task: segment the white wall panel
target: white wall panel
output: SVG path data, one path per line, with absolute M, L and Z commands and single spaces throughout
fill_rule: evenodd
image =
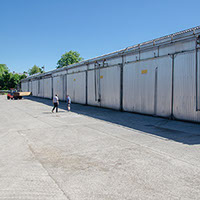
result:
M 133 63 L 126 64 L 124 68 L 123 101 L 123 106 L 124 110 L 129 111 L 142 113 L 155 115 L 162 116 L 166 116 L 164 117 L 170 116 L 171 108 L 171 93 L 172 77 L 171 68 L 172 62 L 170 57 L 164 57 L 162 58 L 158 58 L 144 61 L 140 61 Z
M 169 55 L 168 57 L 159 58 L 154 60 L 155 67 L 157 67 L 157 89 L 156 102 L 155 100 L 156 105 L 155 109 L 156 109 L 154 114 L 158 116 L 167 117 L 169 117 L 171 114 L 171 105 L 172 87 L 172 59 Z
M 64 75 L 59 76 L 53 77 L 53 93 L 54 93 L 53 95 L 57 94 L 60 100 L 65 100 L 64 93 Z
M 67 92 L 70 97 L 71 97 L 72 101 L 72 102 L 84 104 L 86 103 L 86 72 L 79 72 L 81 73 L 68 74 L 67 77 Z
M 88 78 L 87 82 L 88 88 L 87 94 L 88 92 L 88 105 L 99 106 L 100 104 L 97 100 L 98 96 L 97 91 L 98 93 L 97 78 L 97 74 L 95 79 L 95 72 L 93 69 L 92 71 L 88 71 Z
M 67 75 L 67 96 L 68 94 L 71 98 L 72 102 L 76 102 L 75 99 L 75 84 L 76 78 L 75 80 L 74 74 L 71 74 Z
M 38 96 L 40 97 L 44 97 L 44 83 L 43 79 L 39 79 L 41 80 L 38 80 Z
M 160 56 L 168 54 L 172 54 L 173 53 L 187 50 L 191 50 L 195 48 L 195 42 L 194 40 L 192 41 L 182 41 L 174 43 L 170 44 L 172 45 L 163 46 L 162 48 L 162 45 L 159 49 L 159 54 Z
M 155 58 L 153 57 L 158 56 L 158 48 L 152 47 L 150 50 L 146 51 L 141 51 L 140 54 L 140 59 Z
M 73 68 L 69 69 L 71 68 L 68 69 L 68 73 L 70 73 L 82 71 L 87 70 L 87 66 L 85 65 L 82 66 L 78 67 L 80 66 Z
M 32 82 L 30 81 L 28 81 L 28 90 L 26 91 L 32 92 Z
M 22 91 L 24 92 L 28 91 L 28 82 L 26 81 L 27 82 L 22 82 L 21 87 Z
M 107 63 L 109 65 L 115 65 L 123 63 L 122 62 L 122 57 L 119 56 L 119 57 L 109 59 L 104 62 Z
M 88 65 L 88 69 L 94 69 L 94 63 Z
M 186 120 L 196 121 L 200 121 L 200 116 L 199 112 L 196 111 L 196 84 L 195 77 L 196 73 L 195 66 L 195 54 L 196 53 L 192 52 L 191 53 L 187 53 L 179 54 L 175 57 L 174 78 L 174 114 L 175 118 Z
M 100 71 L 100 89 L 101 99 L 100 103 L 102 107 L 106 107 L 116 109 L 120 109 L 120 67 L 118 66 L 113 66 L 115 67 L 101 68 Z
M 124 110 L 129 111 L 137 112 L 147 114 L 154 114 L 154 102 L 155 80 L 155 64 L 153 64 L 150 60 L 148 61 L 142 61 L 134 63 L 126 64 L 124 68 L 124 76 L 123 81 L 124 79 L 123 90 L 123 106 Z M 146 69 L 146 73 L 142 74 L 144 69 L 145 71 Z
M 43 80 L 44 88 L 44 97 L 46 98 L 50 98 L 51 100 L 52 96 L 52 78 L 50 77 L 51 78 L 46 78 Z
M 133 53 L 135 54 L 130 54 L 125 56 L 125 62 L 130 62 L 139 60 L 139 53 Z
M 33 80 L 32 83 L 32 95 L 34 96 L 38 96 L 38 80 Z
M 197 57 L 198 55 L 197 60 L 197 108 L 199 111 L 200 113 L 200 51 L 198 48 L 198 50 Z

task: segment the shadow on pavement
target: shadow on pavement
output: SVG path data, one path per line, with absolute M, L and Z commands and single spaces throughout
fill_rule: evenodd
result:
M 131 129 L 138 130 L 144 132 L 161 137 L 166 139 L 171 140 L 185 144 L 191 145 L 195 145 L 200 144 L 200 124 L 190 123 L 178 121 L 171 120 L 162 118 L 149 116 L 138 114 L 117 111 L 109 109 L 96 107 L 77 104 L 71 104 L 71 112 L 75 113 L 80 114 L 94 118 L 112 123 L 126 127 Z M 26 97 L 25 99 L 42 103 L 49 106 L 53 107 L 52 100 L 35 97 Z M 60 102 L 59 108 L 66 110 L 67 107 L 65 102 Z M 44 114 L 48 114 L 45 111 Z M 62 110 L 58 112 L 63 112 Z

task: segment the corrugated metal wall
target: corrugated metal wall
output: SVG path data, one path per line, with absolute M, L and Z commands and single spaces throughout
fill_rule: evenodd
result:
M 29 81 L 28 84 L 28 90 L 26 91 L 32 92 L 32 81 Z
M 45 78 L 44 81 L 44 95 L 43 93 L 44 98 L 52 98 L 52 78 L 51 77 L 49 78 Z
M 72 102 L 84 104 L 86 103 L 86 71 L 72 74 L 68 74 L 67 77 L 67 94 L 71 97 L 72 101 Z
M 98 83 L 97 78 L 98 80 L 98 75 L 96 71 L 94 70 L 90 70 L 92 71 L 88 71 L 87 82 L 87 93 L 88 97 L 87 95 L 88 104 L 91 105 L 96 106 L 100 106 L 100 102 L 98 101 L 99 97 L 98 88 Z M 100 80 L 100 77 L 99 78 Z
M 197 105 L 197 110 L 199 110 L 200 112 L 200 51 L 198 48 L 197 54 L 197 58 L 196 63 L 197 61 L 197 67 L 196 65 L 197 69 L 197 92 L 196 90 L 197 94 L 197 103 L 196 101 Z
M 180 36 L 174 36 L 177 37 L 177 42 L 172 43 L 169 38 L 165 38 L 160 46 L 153 46 L 149 47 L 145 43 L 143 51 L 139 46 L 138 50 L 133 52 L 107 59 L 103 58 L 93 62 L 64 70 L 49 74 L 46 78 L 39 77 L 33 78 L 28 85 L 26 81 L 22 82 L 22 91 L 31 90 L 33 95 L 48 98 L 52 98 L 53 95 L 58 94 L 60 100 L 66 100 L 66 94 L 71 96 L 72 102 L 115 109 L 139 113 L 191 121 L 200 122 L 200 52 L 196 47 L 196 37 L 183 40 Z M 186 36 L 190 35 L 187 32 Z
M 171 113 L 171 91 L 172 77 L 171 70 L 172 60 L 168 55 L 167 57 L 157 58 L 144 61 L 125 64 L 124 70 L 123 85 L 123 102 L 124 110 L 132 112 L 136 112 L 141 113 L 161 116 L 165 117 L 169 117 Z
M 65 100 L 64 93 L 64 75 L 59 75 L 55 77 L 53 77 L 53 95 L 57 94 L 60 100 Z
M 21 87 L 22 91 L 28 91 L 28 82 L 23 82 L 21 85 L 22 89 Z
M 32 95 L 34 96 L 38 96 L 38 80 L 33 80 L 32 83 Z
M 196 94 L 195 69 L 195 55 L 194 51 L 189 53 L 185 53 L 179 54 L 175 57 L 174 66 L 174 108 L 173 113 L 175 118 L 181 119 L 185 119 L 185 121 L 188 117 L 192 120 L 196 120 L 196 109 Z
M 40 79 L 39 81 L 38 79 L 38 96 L 40 97 L 44 97 L 44 79 Z
M 113 67 L 109 67 L 100 69 L 100 80 L 99 84 L 100 90 L 100 104 L 103 108 L 104 107 L 115 109 L 120 109 L 120 68 L 119 66 L 115 66 Z

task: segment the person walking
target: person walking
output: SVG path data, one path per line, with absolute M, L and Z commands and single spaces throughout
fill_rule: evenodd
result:
M 71 99 L 69 95 L 67 95 L 66 98 L 67 104 L 67 108 L 69 112 L 71 108 L 70 107 L 71 103 Z
M 56 112 L 58 112 L 59 99 L 56 93 L 55 96 L 53 98 L 53 102 L 54 106 L 52 110 L 52 114 L 53 113 L 55 108 L 56 108 Z

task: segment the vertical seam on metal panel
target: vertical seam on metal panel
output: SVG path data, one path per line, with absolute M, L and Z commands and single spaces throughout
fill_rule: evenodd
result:
M 87 66 L 86 75 L 86 89 L 85 93 L 86 91 L 85 103 L 87 106 L 88 98 L 88 70 L 87 72 L 88 68 L 88 64 Z
M 66 82 L 65 80 L 66 87 L 65 85 L 66 89 L 65 87 L 67 95 L 68 95 L 67 85 L 68 86 L 67 84 L 68 76 L 68 68 L 66 71 Z
M 40 79 L 38 79 L 38 95 L 36 96 L 39 96 L 40 92 Z
M 73 77 L 75 80 L 73 82 L 72 80 L 73 86 L 73 97 L 75 104 L 76 102 L 76 97 L 75 99 L 76 93 L 75 89 L 76 90 L 76 79 L 73 75 Z
M 94 64 L 94 80 L 95 94 L 95 101 L 97 101 L 97 89 L 96 86 L 97 88 L 96 80 L 97 82 L 96 77 L 96 64 Z
M 99 69 L 98 70 L 98 101 L 100 104 L 101 107 L 101 91 L 100 93 L 101 90 L 100 86 L 101 88 L 100 81 L 101 81 L 100 78 L 100 64 L 98 64 Z
M 63 83 L 63 92 L 62 90 L 63 94 L 63 101 L 65 101 L 65 97 L 64 86 L 64 74 L 62 79 Z
M 124 61 L 124 57 L 122 54 L 122 63 L 120 67 L 120 110 L 123 111 L 123 71 Z
M 196 58 L 195 60 L 196 64 L 195 62 L 196 68 L 195 66 L 196 70 L 195 69 L 196 73 L 195 79 L 197 80 L 195 80 L 196 84 L 195 82 L 196 86 L 196 111 L 200 111 L 199 104 L 199 98 L 198 100 L 199 91 L 198 76 L 199 71 L 198 70 L 198 54 L 197 41 L 196 44 Z
M 173 53 L 171 57 L 172 59 L 172 87 L 171 102 L 171 119 L 174 119 L 174 110 L 173 112 L 174 108 L 174 58 L 175 58 Z
M 98 63 L 97 65 L 96 72 L 96 76 L 97 84 L 96 82 L 97 86 L 97 90 L 96 88 L 97 94 L 97 102 L 99 102 L 99 74 Z
M 52 77 L 52 82 L 51 80 L 52 84 L 52 96 L 51 94 L 53 100 L 53 75 Z
M 154 95 L 154 115 L 158 114 L 157 113 L 157 81 L 158 71 L 158 67 L 156 67 L 155 70 L 155 82 Z

